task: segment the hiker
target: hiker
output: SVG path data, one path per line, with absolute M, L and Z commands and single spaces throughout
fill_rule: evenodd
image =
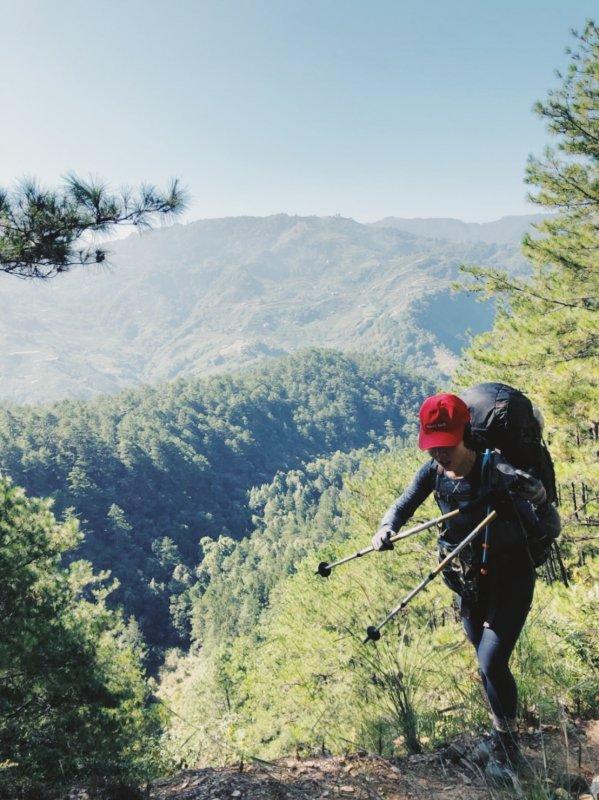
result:
M 470 408 L 455 394 L 444 393 L 427 398 L 420 409 L 419 447 L 432 457 L 416 474 L 411 484 L 386 512 L 372 541 L 375 550 L 382 551 L 394 548 L 390 540 L 432 492 L 443 514 L 458 508 L 463 512 L 447 521 L 447 528 L 439 539 L 440 556 L 444 557 L 484 519 L 490 507 L 497 511 L 497 519 L 443 570 L 443 578 L 450 588 L 460 596 L 460 613 L 466 634 L 476 651 L 482 683 L 492 711 L 493 725 L 493 745 L 497 758 L 503 766 L 523 769 L 524 763 L 518 746 L 516 721 L 517 687 L 509 666 L 509 660 L 531 606 L 535 582 L 535 567 L 531 556 L 527 531 L 542 539 L 551 527 L 551 539 L 559 534 L 559 518 L 553 505 L 549 503 L 543 483 L 530 475 L 509 465 L 498 451 L 484 455 L 477 449 L 470 426 Z

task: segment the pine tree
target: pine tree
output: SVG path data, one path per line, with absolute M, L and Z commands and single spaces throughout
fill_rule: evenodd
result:
M 128 224 L 139 228 L 148 227 L 155 218 L 173 216 L 184 210 L 186 204 L 185 193 L 175 179 L 165 193 L 150 185 L 142 185 L 137 193 L 125 188 L 118 194 L 111 193 L 103 183 L 91 180 L 86 182 L 75 175 L 69 175 L 61 188 L 50 190 L 42 188 L 33 180 L 23 181 L 12 193 L 0 187 L 0 271 L 22 278 L 48 279 L 73 267 L 104 263 L 107 257 L 106 248 L 92 244 L 91 235 L 107 235 L 118 225 Z
M 458 376 L 459 382 L 463 384 L 486 377 L 499 378 L 525 388 L 549 413 L 549 423 L 567 433 L 562 439 L 564 456 L 572 443 L 577 443 L 590 432 L 597 438 L 597 382 L 599 275 L 599 29 L 593 21 L 588 21 L 582 33 L 575 33 L 577 48 L 569 51 L 571 61 L 558 89 L 550 92 L 546 101 L 536 103 L 535 110 L 546 122 L 556 144 L 547 148 L 542 158 L 530 157 L 525 179 L 532 188 L 530 199 L 553 213 L 537 225 L 535 233 L 524 237 L 523 250 L 534 266 L 529 280 L 515 280 L 502 271 L 467 267 L 466 271 L 473 279 L 471 290 L 499 298 L 499 310 L 493 330 L 475 340 Z
M 161 717 L 155 706 L 149 704 L 149 690 L 143 675 L 136 627 L 126 626 L 120 614 L 107 609 L 105 601 L 108 591 L 102 584 L 107 574 L 94 575 L 88 562 L 76 561 L 67 568 L 61 566 L 62 559 L 79 544 L 81 533 L 74 517 L 59 523 L 52 513 L 50 501 L 30 498 L 4 478 L 0 481 L 0 798 L 61 796 L 75 785 L 90 787 L 128 785 L 128 797 L 136 797 L 133 786 L 151 777 L 160 764 Z

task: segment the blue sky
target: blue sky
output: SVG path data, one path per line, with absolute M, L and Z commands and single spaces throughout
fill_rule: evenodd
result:
M 596 11 L 596 3 L 583 0 L 462 1 L 352 0 L 174 0 L 170 3 L 147 0 L 0 0 L 0 185 L 9 186 L 26 174 L 52 184 L 69 171 L 100 176 L 115 186 L 148 180 L 163 185 L 172 176 L 180 176 L 193 197 L 187 219 L 248 214 L 340 214 L 366 221 L 388 216 L 451 216 L 476 222 L 536 210 L 525 203 L 524 167 L 528 153 L 539 153 L 547 140 L 542 122 L 530 110 L 556 82 L 554 69 L 565 66 L 569 32 Z

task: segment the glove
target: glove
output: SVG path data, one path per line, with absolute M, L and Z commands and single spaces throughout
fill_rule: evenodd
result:
M 508 488 L 518 498 L 529 502 L 536 507 L 546 502 L 547 498 L 546 491 L 541 481 L 527 473 L 504 462 L 497 465 L 497 469 L 503 476 Z
M 393 550 L 395 545 L 388 540 L 395 532 L 388 526 L 382 526 L 372 538 L 372 546 L 376 551 Z
M 541 481 L 522 472 L 515 493 L 518 497 L 529 502 L 536 507 L 546 502 L 547 498 L 546 491 Z

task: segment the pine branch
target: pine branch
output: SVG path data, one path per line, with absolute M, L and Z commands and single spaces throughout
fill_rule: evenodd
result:
M 104 263 L 109 253 L 104 247 L 86 246 L 85 237 L 92 235 L 107 235 L 118 225 L 129 225 L 140 228 L 150 228 L 156 219 L 173 217 L 181 213 L 187 205 L 186 193 L 175 179 L 165 193 L 150 185 L 142 185 L 136 194 L 126 187 L 118 194 L 111 194 L 101 182 L 83 181 L 74 175 L 68 175 L 62 188 L 54 190 L 43 190 L 32 180 L 23 181 L 13 193 L 0 189 L 0 271 L 25 279 L 47 279 L 75 267 Z
M 528 284 L 522 284 L 509 279 L 503 274 L 490 270 L 461 266 L 460 271 L 468 274 L 482 285 L 478 286 L 458 283 L 454 285 L 454 288 L 475 293 L 487 292 L 491 296 L 499 292 L 507 294 L 518 293 L 540 300 L 545 303 L 562 307 L 595 311 L 597 298 L 591 297 L 582 297 L 569 300 L 561 300 L 544 295 L 536 291 Z

